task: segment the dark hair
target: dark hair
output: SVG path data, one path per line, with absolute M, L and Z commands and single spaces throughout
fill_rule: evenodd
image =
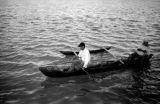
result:
M 85 48 L 85 44 L 86 43 L 82 42 L 77 46 L 80 47 L 84 46 Z
M 148 47 L 149 46 L 149 42 L 147 41 L 143 41 L 142 45 L 143 43 L 143 45 Z

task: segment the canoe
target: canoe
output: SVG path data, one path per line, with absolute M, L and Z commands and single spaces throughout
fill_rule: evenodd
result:
M 106 49 L 101 48 L 96 50 L 89 50 L 91 54 L 95 54 L 103 52 L 105 52 L 105 49 L 107 50 L 108 50 L 112 47 L 106 47 L 104 48 Z M 65 55 L 75 55 L 73 51 L 61 51 L 59 52 Z M 80 52 L 75 52 L 78 54 Z
M 128 57 L 121 58 L 121 61 L 113 59 L 108 57 L 107 53 L 99 55 L 101 57 L 92 56 L 90 65 L 88 65 L 88 67 L 84 70 L 91 74 L 94 73 L 100 73 L 104 72 L 109 71 L 120 69 L 129 68 L 127 67 L 135 68 L 139 68 L 146 67 L 150 66 L 150 58 L 153 56 L 151 55 L 144 56 L 140 58 L 139 57 L 134 60 L 130 60 L 130 56 Z M 59 78 L 63 77 L 76 76 L 81 75 L 83 75 L 87 74 L 81 69 L 77 70 L 78 69 L 69 71 L 73 63 L 74 62 L 78 59 L 74 56 L 72 59 L 66 58 L 68 59 L 63 59 L 52 64 L 53 65 L 48 65 L 40 67 L 39 66 L 39 70 L 46 76 L 51 77 L 59 77 Z M 123 61 L 123 64 L 120 62 Z

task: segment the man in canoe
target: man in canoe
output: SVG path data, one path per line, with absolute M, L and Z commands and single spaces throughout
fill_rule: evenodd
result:
M 148 70 L 150 66 L 150 65 L 151 64 L 146 61 L 151 58 L 153 54 L 152 55 L 150 51 L 149 42 L 145 40 L 141 43 L 143 44 L 135 50 L 134 51 L 130 56 L 129 58 L 129 62 L 130 62 L 136 66 L 136 65 L 140 65 L 140 67 L 134 69 L 133 77 L 137 83 L 135 84 L 138 85 L 138 86 L 143 88 L 143 79 L 142 79 L 145 74 L 147 74 L 145 75 L 149 74 L 149 71 Z M 139 63 L 134 63 L 134 61 L 136 61 Z
M 80 49 L 79 54 L 76 56 L 78 56 L 78 60 L 73 62 L 73 63 L 69 71 L 75 70 L 79 70 L 83 69 L 83 70 L 88 67 L 89 62 L 90 64 L 90 59 L 91 59 L 89 50 L 87 49 L 84 42 L 81 42 L 78 46 Z
M 87 68 L 88 65 L 90 61 L 90 54 L 89 50 L 85 47 L 85 43 L 82 42 L 77 46 L 80 47 L 80 51 L 78 55 L 79 59 L 81 60 L 83 64 L 83 68 Z
M 145 40 L 143 41 L 141 46 L 135 50 L 133 51 L 135 52 L 130 55 L 130 60 L 136 60 L 136 59 L 141 57 L 144 56 L 148 56 L 152 53 L 150 51 L 149 42 Z

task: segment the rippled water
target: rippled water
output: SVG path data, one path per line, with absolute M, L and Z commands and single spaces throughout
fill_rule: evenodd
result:
M 160 100 L 158 96 L 160 92 L 160 13 L 160 0 L 89 0 L 33 0 L 0 0 L 0 103 L 3 104 L 159 104 Z M 114 71 L 102 73 L 104 75 L 96 75 L 96 77 L 100 77 L 105 76 L 101 80 L 96 82 L 89 80 L 87 76 L 83 76 L 63 78 L 48 78 L 41 73 L 38 69 L 39 66 L 50 63 L 64 56 L 58 52 L 61 50 L 70 50 L 69 46 L 73 47 L 77 51 L 77 46 L 82 40 L 86 43 L 89 49 L 94 49 L 103 46 L 113 46 L 110 52 L 119 57 L 128 56 L 134 48 L 140 45 L 143 39 L 146 39 L 150 41 L 151 48 L 154 55 L 151 61 L 151 65 L 150 74 L 146 76 L 143 76 L 143 89 L 132 87 L 136 82 L 132 76 L 132 72 L 128 70 L 124 71 Z

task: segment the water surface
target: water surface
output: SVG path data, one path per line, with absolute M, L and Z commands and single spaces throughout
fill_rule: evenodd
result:
M 160 52 L 160 5 L 160 1 L 158 0 L 101 0 L 44 0 L 0 0 L 0 103 L 5 104 L 152 104 L 150 103 L 156 104 L 160 103 L 158 96 L 160 92 L 159 85 L 160 77 Z M 144 82 L 143 89 L 131 87 L 136 83 L 131 73 L 128 69 L 125 71 L 113 71 L 101 74 L 96 76 L 100 81 L 97 82 L 89 80 L 86 75 L 82 76 L 65 78 L 49 78 L 43 75 L 38 69 L 39 66 L 47 64 L 64 57 L 63 55 L 58 52 L 61 50 L 70 50 L 70 46 L 77 50 L 77 46 L 79 42 L 84 41 L 89 49 L 97 49 L 103 46 L 113 46 L 110 52 L 118 57 L 128 56 L 136 47 L 140 45 L 143 39 L 149 40 L 154 56 L 151 61 L 151 65 L 150 74 L 142 78 Z M 104 76 L 102 79 L 98 78 Z

